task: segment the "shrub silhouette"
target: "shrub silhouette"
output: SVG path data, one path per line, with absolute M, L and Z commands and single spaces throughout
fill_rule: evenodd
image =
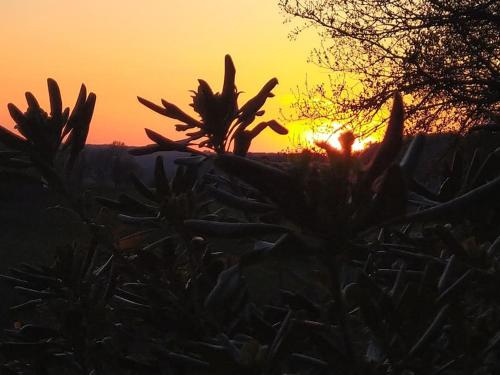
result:
M 198 147 L 207 147 L 218 153 L 225 153 L 234 141 L 233 150 L 235 154 L 245 156 L 251 144 L 252 140 L 268 127 L 279 134 L 287 134 L 287 129 L 274 120 L 259 123 L 250 130 L 247 129 L 254 122 L 255 118 L 264 114 L 263 107 L 268 98 L 273 97 L 272 91 L 278 83 L 277 79 L 273 78 L 266 83 L 256 96 L 247 101 L 243 106 L 239 107 L 238 102 L 239 93 L 235 85 L 236 70 L 231 57 L 226 54 L 225 61 L 225 73 L 222 93 L 214 93 L 206 81 L 200 79 L 198 89 L 193 92 L 193 101 L 191 105 L 196 113 L 200 116 L 200 120 L 195 119 L 173 104 L 162 99 L 162 106 L 157 105 L 143 98 L 138 97 L 139 102 L 161 115 L 183 122 L 175 126 L 177 131 L 190 131 L 187 138 L 174 142 L 161 136 L 150 129 L 146 129 L 147 136 L 158 145 L 137 149 L 135 153 L 161 151 L 187 151 L 189 146 L 198 142 Z
M 11 103 L 8 106 L 10 114 L 16 124 L 16 128 L 21 135 L 13 133 L 0 125 L 0 141 L 11 150 L 5 155 L 3 165 L 17 167 L 21 166 L 28 167 L 34 167 L 47 183 L 58 190 L 64 189 L 64 183 L 55 168 L 56 157 L 60 156 L 66 159 L 66 166 L 68 170 L 72 168 L 79 154 L 84 149 L 96 100 L 95 94 L 91 93 L 87 96 L 86 86 L 82 85 L 75 105 L 72 111 L 68 108 L 63 109 L 60 91 L 57 82 L 52 79 L 47 79 L 50 103 L 50 115 L 41 108 L 33 94 L 26 92 L 26 98 L 28 105 L 28 110 L 24 113 Z M 11 178 L 18 178 L 19 174 L 3 171 Z

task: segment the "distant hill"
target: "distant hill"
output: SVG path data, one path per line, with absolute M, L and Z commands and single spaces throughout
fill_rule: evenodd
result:
M 114 145 L 87 145 L 75 168 L 75 173 L 85 186 L 94 185 L 117 187 L 129 184 L 129 173 L 134 173 L 148 183 L 152 183 L 155 161 L 158 156 L 162 156 L 167 175 L 173 176 L 176 168 L 174 160 L 187 154 L 176 152 L 159 152 L 142 156 L 132 156 L 127 152 L 133 147 L 113 144 Z M 440 183 L 439 179 L 446 160 L 450 159 L 455 145 L 459 144 L 464 153 L 465 161 L 470 158 L 476 148 L 480 157 L 484 157 L 491 151 L 500 146 L 500 133 L 483 132 L 479 131 L 463 137 L 455 134 L 431 134 L 426 137 L 426 142 L 417 171 L 417 178 L 428 186 L 435 187 Z M 250 153 L 249 157 L 276 163 L 286 162 L 288 158 L 286 154 L 280 153 Z M 378 149 L 378 144 L 374 144 L 360 154 L 360 158 L 368 162 Z M 408 138 L 406 144 L 412 139 Z
M 162 156 L 164 161 L 164 166 L 167 174 L 172 177 L 175 172 L 175 167 L 174 160 L 185 155 L 184 153 L 176 152 L 159 152 L 152 154 L 141 156 L 130 156 L 127 151 L 134 147 L 126 146 L 118 149 L 117 154 L 132 160 L 137 164 L 144 178 L 148 179 L 148 176 L 152 176 L 156 159 L 158 156 Z M 108 145 L 87 145 L 84 151 L 85 157 L 89 160 L 99 160 L 107 151 L 116 146 Z

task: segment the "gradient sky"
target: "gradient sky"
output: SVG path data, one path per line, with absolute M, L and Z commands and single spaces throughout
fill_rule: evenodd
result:
M 142 128 L 148 127 L 175 139 L 180 137 L 171 125 L 172 121 L 153 112 L 139 104 L 135 97 L 139 95 L 156 102 L 162 97 L 188 110 L 191 98 L 188 90 L 197 88 L 197 78 L 206 79 L 217 92 L 222 84 L 224 54 L 231 53 L 237 69 L 237 87 L 246 93 L 241 99 L 252 97 L 269 78 L 278 77 L 280 84 L 275 91 L 276 97 L 269 100 L 265 108 L 268 112 L 264 119 L 279 118 L 279 108 L 286 110 L 293 97 L 292 90 L 298 86 L 302 86 L 306 78 L 313 83 L 327 80 L 327 72 L 306 61 L 310 52 L 320 41 L 313 32 L 303 34 L 297 41 L 289 41 L 288 34 L 294 25 L 285 23 L 275 0 L 107 0 L 0 0 L 0 32 L 3 52 L 0 58 L 0 123 L 12 128 L 13 122 L 7 112 L 6 103 L 13 102 L 25 111 L 24 91 L 32 91 L 43 106 L 48 106 L 46 78 L 51 77 L 57 80 L 61 88 L 65 106 L 73 107 L 81 82 L 97 95 L 97 103 L 88 143 L 108 143 L 117 140 L 133 145 L 150 143 Z M 252 151 L 280 151 L 289 144 L 289 137 L 276 136 L 267 131 L 253 143 Z

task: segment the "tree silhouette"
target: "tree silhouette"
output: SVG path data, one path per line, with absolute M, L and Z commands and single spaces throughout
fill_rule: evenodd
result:
M 323 86 L 308 89 L 305 97 L 299 98 L 297 106 L 299 113 L 308 117 L 332 117 L 338 120 L 368 123 L 382 106 L 397 90 L 408 96 L 407 118 L 414 131 L 427 130 L 464 129 L 476 124 L 482 124 L 498 120 L 500 92 L 500 2 L 493 0 L 428 0 L 410 1 L 388 0 L 280 0 L 279 4 L 282 10 L 292 18 L 299 18 L 304 22 L 291 33 L 296 35 L 306 28 L 313 27 L 319 31 L 323 41 L 322 47 L 313 51 L 312 60 L 344 78 L 333 77 L 330 90 Z M 327 100 L 310 103 L 310 96 L 319 96 Z

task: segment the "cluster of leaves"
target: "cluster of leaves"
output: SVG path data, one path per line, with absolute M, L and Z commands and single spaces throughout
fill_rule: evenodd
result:
M 61 158 L 68 170 L 72 168 L 85 145 L 97 97 L 94 93 L 87 94 L 86 86 L 82 84 L 76 103 L 72 111 L 68 107 L 63 110 L 60 88 L 54 79 L 47 79 L 50 103 L 50 115 L 42 109 L 34 95 L 29 92 L 25 94 L 28 106 L 25 113 L 12 103 L 8 103 L 8 110 L 20 135 L 14 133 L 4 127 L 0 126 L 0 142 L 10 149 L 0 154 L 0 166 L 5 167 L 1 174 L 8 178 L 25 178 L 37 179 L 41 176 L 45 183 L 57 190 L 63 189 L 64 185 L 61 175 L 56 172 L 56 164 Z M 19 168 L 37 170 L 36 177 L 31 173 L 18 173 Z
M 152 130 L 146 129 L 147 136 L 157 144 L 136 150 L 136 154 L 150 153 L 158 151 L 194 151 L 189 149 L 189 145 L 196 144 L 201 148 L 209 148 L 218 153 L 226 153 L 234 142 L 233 152 L 238 155 L 245 156 L 249 150 L 252 140 L 268 127 L 279 134 L 287 134 L 287 130 L 275 120 L 261 122 L 249 130 L 256 117 L 263 116 L 265 112 L 262 108 L 267 100 L 275 95 L 271 92 L 279 82 L 274 77 L 264 85 L 257 95 L 249 100 L 242 106 L 238 106 L 238 98 L 240 94 L 235 85 L 236 70 L 231 57 L 226 54 L 225 61 L 225 73 L 222 93 L 214 93 L 206 81 L 200 79 L 197 91 L 193 91 L 193 101 L 191 105 L 200 118 L 199 120 L 194 118 L 175 105 L 162 99 L 162 107 L 138 96 L 139 102 L 161 115 L 183 122 L 175 126 L 177 131 L 190 131 L 186 138 L 175 142 L 165 138 Z
M 440 193 L 434 193 L 415 180 L 414 173 L 425 137 L 416 137 L 401 160 L 397 161 L 402 147 L 404 110 L 401 98 L 396 96 L 385 138 L 370 163 L 365 167 L 351 155 L 352 135 L 343 135 L 344 152 L 338 152 L 323 144 L 328 157 L 318 160 L 306 156 L 282 168 L 229 153 L 196 155 L 178 159 L 175 177 L 167 177 L 161 156 L 156 159 L 153 187 L 132 176 L 137 195 L 122 194 L 116 199 L 96 197 L 102 208 L 97 218 L 84 218 L 93 236 L 90 243 L 61 248 L 52 266 L 19 265 L 0 277 L 28 299 L 10 310 L 18 325 L 5 331 L 0 346 L 5 373 L 139 374 L 143 373 L 252 374 L 302 373 L 307 374 L 396 374 L 405 373 L 452 374 L 496 373 L 499 369 L 498 347 L 500 343 L 498 296 L 495 290 L 499 280 L 499 210 L 493 198 L 500 188 L 498 150 L 480 162 L 478 154 L 469 164 L 455 156 Z M 259 279 L 267 266 L 284 275 L 274 284 L 259 285 Z M 265 289 L 271 297 L 262 303 L 256 294 Z M 308 266 L 316 277 L 305 280 L 301 275 Z M 301 288 L 294 288 L 289 279 L 300 278 Z M 284 272 L 274 268 L 277 263 L 287 265 Z M 294 260 L 300 260 L 301 266 L 292 265 Z

